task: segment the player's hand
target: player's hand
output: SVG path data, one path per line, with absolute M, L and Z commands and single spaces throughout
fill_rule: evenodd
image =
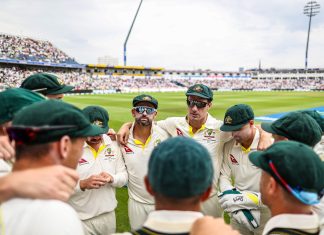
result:
M 132 123 L 126 123 L 122 125 L 117 134 L 117 140 L 120 144 L 125 145 L 127 144 L 129 138 L 130 130 L 129 130 L 131 127 Z
M 199 219 L 194 222 L 191 228 L 190 235 L 225 235 L 223 234 L 230 235 L 239 235 L 238 231 L 232 229 L 230 225 L 225 224 L 224 220 L 220 218 L 216 219 L 210 216 L 206 216 L 204 217 Z
M 49 199 L 57 199 L 63 201 L 67 201 L 72 193 L 73 193 L 78 180 L 78 175 L 76 171 L 72 169 L 59 165 L 47 167 L 40 168 L 13 172 L 8 175 L 9 180 L 11 181 L 10 186 L 13 191 L 13 196 L 20 197 L 30 198 Z
M 80 188 L 81 190 L 90 189 L 98 189 L 103 186 L 107 183 L 107 181 L 103 176 L 99 175 L 92 175 L 88 178 L 83 180 L 80 180 Z
M 227 190 L 220 194 L 219 197 L 219 202 L 224 211 L 230 213 L 243 209 L 258 209 L 261 205 L 261 197 L 260 193 L 248 191 L 243 191 L 241 192 L 235 189 L 231 190 Z
M 105 179 L 107 183 L 113 183 L 114 181 L 114 180 L 113 176 L 106 172 L 102 172 L 98 175 L 101 176 Z
M 6 136 L 0 136 L 0 158 L 6 160 L 13 159 L 15 155 L 15 152 L 13 144 L 10 143 L 9 137 L 5 135 Z
M 238 223 L 243 225 L 251 231 L 253 231 L 260 226 L 260 211 L 258 210 L 238 210 L 240 211 L 233 212 L 231 215 L 232 219 L 236 220 Z
M 259 142 L 257 148 L 257 150 L 262 151 L 266 149 L 271 145 L 273 144 L 273 141 L 272 134 L 267 132 L 262 129 L 260 125 L 256 125 L 256 126 L 258 129 L 260 133 L 260 137 Z

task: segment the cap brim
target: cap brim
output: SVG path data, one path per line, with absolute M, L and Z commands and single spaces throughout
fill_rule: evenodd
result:
M 196 96 L 207 99 L 212 100 L 212 98 L 204 95 L 200 93 L 196 92 L 188 92 L 187 91 L 186 96 Z
M 271 127 L 272 123 L 273 122 L 269 123 L 261 123 L 261 128 L 265 131 L 273 134 L 277 134 L 277 132 Z
M 45 94 L 48 95 L 52 95 L 63 94 L 68 92 L 74 89 L 74 86 L 72 86 L 64 85 L 61 89 L 53 91 L 49 91 Z
M 153 105 L 155 109 L 157 109 L 157 105 L 154 103 L 150 101 L 144 100 L 146 101 L 138 101 L 133 103 L 134 108 L 138 103 L 142 102 L 146 102 L 152 104 Z
M 105 128 L 102 128 L 96 125 L 90 124 L 92 125 L 90 125 L 86 128 L 82 130 L 81 130 L 74 134 L 75 137 L 85 137 L 96 136 L 107 133 L 104 129 Z
M 223 124 L 220 128 L 220 130 L 224 132 L 228 132 L 237 131 L 243 127 L 246 123 L 242 124 L 236 125 L 229 126 L 231 125 L 225 125 Z

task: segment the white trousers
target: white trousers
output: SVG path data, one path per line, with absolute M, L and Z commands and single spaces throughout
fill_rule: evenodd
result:
M 95 235 L 108 234 L 115 233 L 116 231 L 116 223 L 115 210 L 111 212 L 105 213 L 86 220 L 82 220 L 82 223 L 85 231 L 85 235 Z
M 142 226 L 146 220 L 148 215 L 150 212 L 155 210 L 155 205 L 141 203 L 129 198 L 128 203 L 128 213 L 131 230 L 136 230 L 142 227 Z

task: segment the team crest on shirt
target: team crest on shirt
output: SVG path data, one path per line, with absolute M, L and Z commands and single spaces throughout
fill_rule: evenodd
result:
M 78 161 L 79 165 L 82 165 L 89 164 L 89 162 L 83 158 L 82 158 Z
M 123 146 L 126 154 L 134 154 L 133 150 L 127 146 L 125 145 Z
M 177 128 L 176 127 L 177 135 L 178 136 L 183 136 L 183 134 L 181 130 Z
M 111 161 L 116 159 L 116 155 L 115 157 L 114 153 L 111 148 L 107 148 L 104 152 L 104 160 L 108 160 Z
M 235 158 L 231 153 L 230 155 L 230 159 L 232 164 L 235 165 L 239 165 L 239 164 Z
M 204 137 L 208 139 L 214 139 L 215 137 L 216 131 L 213 129 L 206 129 L 204 133 Z

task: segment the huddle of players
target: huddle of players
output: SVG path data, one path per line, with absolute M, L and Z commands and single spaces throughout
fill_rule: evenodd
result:
M 315 216 L 311 212 L 309 205 L 317 204 L 324 187 L 323 177 L 324 173 L 323 164 L 318 156 L 309 148 L 304 145 L 289 141 L 274 144 L 264 152 L 256 152 L 260 140 L 268 141 L 264 131 L 272 133 L 274 141 L 289 140 L 299 141 L 313 147 L 320 141 L 323 131 L 323 118 L 314 111 L 307 111 L 291 113 L 270 124 L 262 124 L 261 128 L 254 125 L 254 114 L 250 106 L 242 104 L 233 106 L 227 110 L 223 122 L 214 119 L 208 112 L 212 105 L 213 93 L 209 88 L 200 83 L 189 88 L 186 93 L 188 109 L 187 116 L 154 122 L 157 113 L 158 101 L 150 95 L 142 95 L 134 97 L 132 112 L 135 122 L 126 124 L 121 131 L 121 148 L 107 136 L 109 116 L 106 110 L 97 106 L 90 106 L 81 111 L 73 106 L 61 102 L 50 100 L 42 101 L 42 97 L 33 92 L 18 88 L 1 92 L 8 106 L 16 106 L 17 110 L 6 111 L 2 116 L 8 116 L 2 123 L 9 137 L 15 141 L 16 159 L 13 168 L 14 173 L 28 168 L 37 161 L 32 154 L 39 156 L 48 155 L 43 162 L 38 160 L 34 168 L 53 165 L 57 160 L 60 164 L 73 168 L 77 167 L 80 178 L 76 184 L 75 191 L 69 201 L 82 221 L 86 234 L 109 234 L 115 232 L 116 222 L 114 211 L 117 205 L 114 188 L 128 184 L 129 197 L 128 206 L 129 217 L 132 230 L 141 232 L 178 233 L 170 225 L 160 230 L 157 222 L 166 223 L 170 217 L 178 218 L 190 216 L 190 224 L 203 215 L 169 214 L 172 210 L 187 211 L 178 206 L 187 198 L 199 195 L 204 195 L 198 202 L 204 202 L 201 207 L 204 214 L 218 217 L 222 215 L 222 209 L 230 214 L 232 227 L 245 234 L 269 234 L 279 226 L 281 232 L 289 233 L 293 228 L 308 232 L 318 232 L 320 222 L 315 222 L 306 226 L 296 223 L 299 218 L 289 218 L 294 222 L 290 224 L 280 224 L 280 219 L 275 217 L 284 201 L 302 209 L 290 213 L 311 214 L 312 218 L 301 219 L 314 221 Z M 4 227 L 15 229 L 15 234 L 19 234 L 12 221 L 19 221 L 15 215 L 28 204 L 31 212 L 44 203 L 50 208 L 45 211 L 57 210 L 52 216 L 73 214 L 55 201 L 52 209 L 47 202 L 30 203 L 27 199 L 13 199 L 1 205 L 4 222 Z M 32 90 L 52 93 L 50 98 L 62 98 L 63 93 L 74 88 L 58 83 L 56 76 L 45 74 L 32 75 L 23 84 L 33 84 Z M 207 149 L 207 153 L 199 152 L 195 155 L 210 155 L 212 170 L 191 169 L 184 158 L 175 158 L 174 169 L 167 163 L 172 161 L 165 156 L 189 156 L 190 161 L 195 161 L 193 150 L 198 142 Z M 62 225 L 76 224 L 67 228 L 70 233 L 80 234 L 80 224 L 71 216 L 62 216 Z M 160 158 L 154 169 L 150 169 L 154 148 L 164 141 L 167 147 L 158 152 Z M 30 225 L 27 220 L 25 226 L 18 224 L 21 229 L 36 235 L 36 231 L 25 229 Z M 198 224 L 194 232 L 204 232 L 203 219 Z M 186 136 L 170 144 L 167 137 Z M 158 173 L 163 164 L 168 166 L 159 178 Z M 273 184 L 281 189 L 272 196 Z M 84 145 L 75 140 L 81 138 L 88 137 Z M 53 233 L 63 233 L 61 226 L 59 230 L 51 229 Z M 188 227 L 184 226 L 180 232 L 189 233 Z M 170 211 L 165 215 L 158 214 L 162 210 Z M 275 203 L 279 197 L 283 194 L 283 201 Z M 265 226 L 271 215 L 270 209 L 274 218 Z M 200 189 L 193 192 L 188 187 L 200 188 Z M 170 193 L 173 183 L 177 190 Z M 29 105 L 18 112 L 20 101 L 21 107 Z M 200 211 L 199 206 L 191 211 Z M 322 145 L 317 145 L 320 153 Z M 59 142 L 53 147 L 53 141 Z M 187 145 L 190 151 L 184 151 Z M 324 210 L 318 209 L 319 215 Z M 40 213 L 41 218 L 47 218 Z M 147 183 L 143 180 L 146 175 Z M 192 175 L 199 178 L 194 180 Z M 45 153 L 39 149 L 46 149 Z

